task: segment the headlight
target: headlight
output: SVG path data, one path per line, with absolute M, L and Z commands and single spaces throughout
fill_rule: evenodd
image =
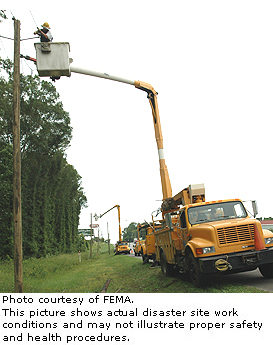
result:
M 270 238 L 265 238 L 265 243 L 266 245 L 271 244 L 273 244 L 273 237 L 268 237 Z
M 199 255 L 213 253 L 215 252 L 215 247 L 213 246 L 209 247 L 199 248 L 196 248 L 196 254 Z
M 213 246 L 209 247 L 207 247 L 203 248 L 203 254 L 214 253 L 215 251 L 215 247 Z

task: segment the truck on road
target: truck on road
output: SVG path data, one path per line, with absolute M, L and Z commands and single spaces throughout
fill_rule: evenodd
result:
M 164 214 L 165 222 L 161 229 L 155 230 L 156 246 L 156 257 L 161 266 L 162 273 L 166 276 L 179 272 L 188 273 L 193 284 L 200 288 L 212 274 L 228 274 L 258 269 L 265 278 L 273 278 L 273 233 L 268 230 L 263 230 L 260 222 L 254 218 L 250 218 L 244 206 L 243 202 L 239 199 L 220 200 L 208 202 L 204 201 L 195 203 L 186 204 L 180 199 L 181 208 L 171 210 Z M 176 197 L 176 206 L 179 199 Z
M 122 254 L 130 254 L 131 248 L 130 250 L 129 244 L 125 241 L 122 240 L 122 234 L 120 222 L 120 205 L 116 205 L 114 206 L 99 216 L 96 213 L 94 216 L 96 220 L 97 220 L 102 217 L 110 211 L 115 208 L 117 208 L 118 212 L 118 216 L 119 234 L 119 240 L 116 242 L 114 250 L 115 255 Z

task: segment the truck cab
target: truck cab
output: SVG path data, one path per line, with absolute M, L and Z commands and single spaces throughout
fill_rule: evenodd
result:
M 115 248 L 114 252 L 115 250 L 115 255 L 124 254 L 130 254 L 130 248 L 127 242 L 123 241 L 118 241 L 116 244 Z
M 165 276 L 171 274 L 176 270 L 189 273 L 192 281 L 196 286 L 202 286 L 204 282 L 204 278 L 209 274 L 225 274 L 253 270 L 259 267 L 260 271 L 264 277 L 273 277 L 273 233 L 268 230 L 263 230 L 261 224 L 258 220 L 250 218 L 241 200 L 239 199 L 230 199 L 226 200 L 188 204 L 178 210 L 172 211 L 165 214 L 165 223 L 163 227 L 155 232 L 156 240 L 156 259 L 160 262 L 162 271 Z
M 140 256 L 142 251 L 143 251 L 142 248 L 144 244 L 145 246 L 145 240 L 137 240 L 135 245 L 134 250 L 135 256 Z

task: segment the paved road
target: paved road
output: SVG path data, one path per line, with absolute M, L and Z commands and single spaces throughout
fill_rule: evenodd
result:
M 221 281 L 225 281 L 229 283 L 233 283 L 234 282 L 249 286 L 255 287 L 263 290 L 273 292 L 273 278 L 269 279 L 265 279 L 261 274 L 258 268 L 257 270 L 247 272 L 239 273 L 221 277 Z
M 222 282 L 226 281 L 228 283 L 238 283 L 249 286 L 255 287 L 266 291 L 273 292 L 273 278 L 271 279 L 264 279 L 259 270 L 260 269 L 255 269 L 257 270 L 252 271 L 234 274 L 226 276 L 223 276 L 220 278 Z M 130 256 L 141 259 L 143 258 L 140 256 L 135 256 L 134 254 L 130 254 Z
M 137 258 L 142 259 L 142 256 L 135 256 L 135 254 L 134 253 L 130 253 L 128 256 L 134 257 Z

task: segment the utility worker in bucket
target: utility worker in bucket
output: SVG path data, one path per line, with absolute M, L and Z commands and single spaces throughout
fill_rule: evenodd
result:
M 53 39 L 51 32 L 49 30 L 50 28 L 48 23 L 46 22 L 42 25 L 42 29 L 37 28 L 39 29 L 38 30 L 34 32 L 34 34 L 40 36 L 40 41 L 43 42 L 51 42 Z

